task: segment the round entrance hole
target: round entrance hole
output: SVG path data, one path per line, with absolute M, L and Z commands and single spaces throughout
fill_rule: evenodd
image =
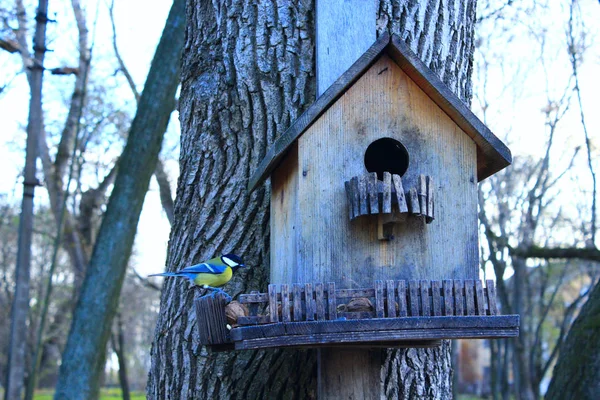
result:
M 383 180 L 383 172 L 388 172 L 403 176 L 409 165 L 409 155 L 405 146 L 400 142 L 391 138 L 381 138 L 371 143 L 367 148 L 364 158 L 364 163 L 368 172 L 376 172 L 379 180 Z

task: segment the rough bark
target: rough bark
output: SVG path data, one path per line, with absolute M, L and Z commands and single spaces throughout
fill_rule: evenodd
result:
M 547 400 L 568 399 L 588 399 L 597 398 L 600 390 L 600 284 L 598 282 L 574 322 L 565 341 L 560 350 L 560 354 L 553 372 L 552 379 L 546 396 Z
M 265 185 L 249 194 L 245 189 L 249 177 L 269 146 L 315 98 L 314 52 L 314 4 L 298 0 L 277 0 L 256 4 L 239 0 L 204 1 L 188 0 L 186 41 L 183 59 L 180 103 L 181 137 L 180 171 L 167 265 L 167 270 L 174 270 L 228 251 L 240 253 L 251 268 L 235 276 L 226 289 L 231 295 L 264 288 L 268 274 L 269 186 Z M 147 393 L 150 399 L 179 398 L 209 399 L 276 398 L 314 398 L 316 394 L 316 357 L 313 351 L 275 350 L 210 354 L 198 344 L 192 301 L 196 293 L 184 282 L 166 279 L 161 300 L 161 312 L 156 330 Z M 377 30 L 400 34 L 433 70 L 466 102 L 470 102 L 475 1 L 452 1 L 446 3 L 427 1 L 380 1 Z M 451 398 L 450 345 L 445 343 L 441 348 L 430 350 L 395 350 L 384 353 L 381 385 L 387 395 L 408 398 Z
M 124 151 L 120 159 L 118 171 L 114 186 L 87 271 L 73 317 L 73 321 L 63 356 L 55 395 L 55 399 L 94 399 L 98 397 L 100 378 L 104 366 L 107 344 L 135 234 L 145 195 L 158 158 L 163 136 L 174 102 L 175 93 L 179 82 L 181 49 L 183 45 L 184 21 L 184 0 L 175 0 L 156 51 Z
M 30 96 L 27 135 L 22 207 L 19 224 L 18 250 L 15 277 L 15 289 L 11 312 L 11 323 L 7 378 L 5 392 L 5 400 L 20 399 L 24 384 L 26 354 L 27 323 L 29 308 L 30 267 L 31 263 L 31 246 L 33 230 L 33 222 L 34 190 L 38 183 L 36 175 L 36 167 L 38 148 L 38 139 L 43 128 L 42 91 L 44 58 L 46 49 L 46 28 L 48 4 L 46 0 L 40 0 L 38 4 L 34 42 L 34 54 L 31 71 L 28 75 L 30 86 Z

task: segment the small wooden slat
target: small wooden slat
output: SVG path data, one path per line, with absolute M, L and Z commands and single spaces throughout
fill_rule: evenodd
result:
M 269 306 L 269 318 L 270 322 L 278 322 L 278 317 L 277 294 L 277 286 L 274 284 L 269 284 L 268 286 Z
M 395 190 L 398 207 L 400 213 L 405 213 L 409 211 L 402 183 L 401 177 L 396 174 L 392 174 L 393 185 Z
M 415 188 L 413 188 L 409 190 L 408 195 L 408 200 L 409 200 L 408 204 L 409 212 L 414 215 L 419 216 L 421 215 L 421 211 L 418 198 L 417 192 Z
M 315 310 L 314 306 L 313 295 L 312 284 L 306 282 L 305 287 L 305 292 L 304 290 L 305 298 L 306 320 L 309 321 L 313 321 L 315 316 Z
M 348 207 L 349 217 L 351 221 L 355 216 L 355 209 L 353 199 L 353 192 L 351 188 L 351 181 L 347 181 L 346 183 L 345 181 L 345 189 L 347 197 L 348 203 Z
M 323 284 L 321 283 L 316 283 L 315 286 L 315 300 L 316 306 L 317 320 L 325 320 L 325 301 Z
M 337 303 L 335 287 L 335 283 L 333 282 L 329 282 L 328 285 L 327 297 L 328 305 L 328 319 L 331 320 L 335 320 L 338 318 L 337 315 Z
M 395 281 L 391 280 L 386 280 L 386 287 L 387 293 L 386 300 L 387 298 L 386 305 L 387 317 L 394 318 L 396 317 L 396 298 Z
M 402 280 L 398 282 L 398 316 L 401 317 L 405 317 L 407 316 L 406 285 L 406 281 Z
M 496 289 L 493 280 L 486 280 L 486 290 L 488 306 L 489 314 L 492 315 L 496 315 L 498 314 L 498 310 L 496 302 Z
M 422 316 L 431 316 L 431 300 L 429 295 L 430 287 L 431 286 L 430 281 L 426 280 L 420 280 L 420 289 L 422 308 Z
M 258 313 L 258 302 L 254 303 L 250 303 L 248 306 L 249 312 L 249 316 L 256 316 Z M 252 296 L 256 296 L 260 294 L 258 291 L 251 291 L 250 295 Z M 244 296 L 245 295 L 241 295 L 240 297 Z M 240 302 L 242 303 L 241 299 Z
M 444 302 L 444 316 L 450 316 L 454 315 L 454 309 L 453 305 L 454 301 L 453 290 L 453 280 L 443 280 Z
M 441 282 L 434 279 L 431 283 L 432 291 L 432 295 L 433 315 L 436 316 L 441 316 L 442 314 L 441 286 Z
M 350 182 L 351 182 L 351 187 L 353 194 L 353 207 L 354 211 L 353 213 L 355 218 L 360 215 L 361 215 L 360 204 L 360 194 L 358 177 L 353 177 Z
M 427 204 L 426 223 L 430 223 L 435 219 L 434 210 L 434 189 L 435 185 L 432 177 L 428 176 L 426 177 L 427 193 Z
M 375 292 L 374 288 L 358 288 L 356 289 L 337 289 L 336 294 L 337 298 L 368 297 L 375 297 Z M 245 304 L 260 303 L 268 303 L 268 293 L 262 293 L 254 292 L 250 294 L 241 294 L 238 299 L 241 303 Z M 301 293 L 304 293 L 304 288 L 301 284 L 300 289 Z M 280 292 L 277 295 L 277 300 L 281 299 Z
M 375 282 L 375 289 L 376 317 L 379 318 L 384 318 L 384 300 L 383 281 L 379 280 L 378 280 L 376 281 Z
M 483 316 L 486 315 L 486 314 L 483 291 L 482 283 L 480 280 L 476 280 L 475 283 L 475 290 L 476 298 L 475 296 L 476 304 L 477 315 Z
M 293 296 L 293 317 L 294 321 L 302 321 L 302 317 L 301 294 L 301 285 L 297 283 L 292 284 Z
M 387 171 L 383 173 L 382 197 L 383 202 L 382 207 L 382 213 L 386 213 L 388 214 L 392 212 L 391 197 L 391 185 L 392 175 Z
M 290 311 L 289 285 L 285 284 L 281 284 L 281 298 L 282 296 L 281 305 L 282 309 L 281 314 L 282 318 L 282 322 L 291 322 Z
M 420 211 L 423 216 L 427 216 L 427 190 L 426 175 L 419 175 L 417 191 Z
M 409 300 L 410 316 L 420 316 L 419 309 L 420 309 L 419 304 L 419 299 L 418 301 L 419 295 L 418 296 L 419 290 L 418 291 L 419 286 L 419 282 L 415 280 L 411 280 L 409 283 Z
M 454 280 L 454 287 L 455 309 L 455 314 L 456 316 L 460 316 L 464 315 L 464 303 L 463 299 L 464 283 L 462 280 Z
M 475 315 L 475 304 L 474 285 L 474 281 L 472 280 L 465 280 L 465 292 L 466 314 L 469 316 Z
M 227 320 L 225 312 L 225 307 L 227 303 L 226 297 L 221 293 L 214 293 L 216 294 L 201 297 L 195 300 L 196 316 L 200 343 L 204 345 L 216 345 L 230 342 L 229 336 L 229 332 L 227 328 Z
M 368 185 L 369 196 L 370 212 L 372 214 L 378 214 L 380 209 L 379 205 L 378 184 L 377 174 L 378 173 L 374 172 L 367 175 Z
M 365 215 L 369 213 L 369 209 L 368 204 L 369 200 L 368 191 L 368 175 L 364 175 L 359 177 L 358 178 L 359 195 L 360 205 L 360 211 L 359 215 Z

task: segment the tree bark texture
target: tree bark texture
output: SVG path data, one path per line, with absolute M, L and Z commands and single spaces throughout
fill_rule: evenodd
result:
M 185 20 L 185 0 L 175 0 L 172 7 L 154 57 L 124 151 L 119 161 L 119 167 L 113 190 L 99 232 L 74 313 L 72 324 L 63 356 L 55 395 L 55 399 L 98 399 L 100 377 L 104 368 L 107 343 L 116 311 L 123 281 L 145 195 L 158 158 L 163 136 L 173 107 L 180 74 L 180 56 L 183 43 Z
M 10 341 L 8 355 L 8 369 L 4 396 L 5 400 L 20 399 L 24 386 L 27 331 L 27 322 L 29 310 L 29 300 L 31 253 L 31 246 L 33 230 L 33 220 L 34 190 L 37 185 L 36 168 L 38 149 L 38 142 L 43 126 L 42 93 L 43 73 L 43 65 L 46 48 L 46 29 L 48 2 L 44 0 L 40 0 L 38 4 L 34 42 L 34 56 L 31 71 L 28 76 L 31 92 L 30 96 L 26 148 L 26 156 L 24 174 L 22 207 L 19 223 L 19 230 L 17 260 L 15 272 L 15 289 L 11 311 L 11 320 Z
M 181 142 L 180 171 L 166 270 L 172 271 L 226 252 L 241 254 L 250 268 L 237 274 L 225 289 L 232 295 L 266 288 L 268 274 L 269 212 L 270 191 L 267 183 L 250 194 L 246 190 L 247 181 L 271 143 L 315 100 L 314 42 L 315 34 L 313 1 L 277 0 L 254 2 L 227 0 L 208 2 L 188 0 L 186 41 L 183 55 L 181 96 L 179 101 L 182 137 Z M 243 399 L 266 398 L 304 399 L 316 397 L 316 350 L 269 350 L 222 353 L 209 353 L 198 344 L 193 298 L 202 290 L 189 287 L 187 282 L 167 279 L 163 287 L 161 310 L 156 330 L 147 393 L 150 399 Z M 383 1 L 378 2 L 377 33 L 389 31 L 400 35 L 445 82 L 466 102 L 470 102 L 475 1 Z M 384 350 L 381 374 L 381 392 L 393 398 L 451 398 L 450 346 L 445 342 L 439 349 Z
M 567 339 L 561 347 L 560 354 L 555 367 L 550 385 L 545 398 L 551 400 L 566 399 L 588 399 L 597 398 L 600 391 L 600 283 L 597 283 L 570 329 Z

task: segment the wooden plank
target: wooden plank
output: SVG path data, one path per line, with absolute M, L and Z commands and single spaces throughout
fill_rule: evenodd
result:
M 355 216 L 355 208 L 353 200 L 353 193 L 351 185 L 351 181 L 346 181 L 345 184 L 345 190 L 347 197 L 348 209 L 349 215 L 349 219 L 352 220 Z
M 466 314 L 470 316 L 475 314 L 475 304 L 474 285 L 474 281 L 469 279 L 470 280 L 465 280 L 465 296 L 466 310 Z
M 361 215 L 360 204 L 360 195 L 359 182 L 358 177 L 353 177 L 350 182 L 351 183 L 351 187 L 353 194 L 353 207 L 354 211 L 353 213 L 355 218 L 360 215 Z
M 495 285 L 493 280 L 487 280 L 486 283 L 486 291 L 488 303 L 488 308 L 490 316 L 491 315 L 496 315 L 498 314 L 498 310 L 496 300 L 496 290 Z
M 328 305 L 328 317 L 330 320 L 334 320 L 338 318 L 337 315 L 337 306 L 335 284 L 334 282 L 329 282 L 328 285 L 327 295 Z
M 258 304 L 257 302 L 255 303 L 250 303 L 248 306 L 249 312 L 249 316 L 254 316 L 258 315 Z M 259 292 L 257 291 L 251 291 L 250 296 L 255 296 L 259 294 Z M 242 303 L 241 298 L 242 297 L 241 295 L 239 300 L 241 304 Z
M 384 313 L 384 300 L 383 281 L 379 280 L 375 281 L 375 296 L 376 310 L 376 314 L 377 318 L 382 318 L 385 316 Z
M 313 293 L 312 284 L 306 282 L 305 287 L 305 292 L 304 290 L 305 298 L 306 320 L 307 321 L 313 321 L 315 316 L 314 300 L 313 298 L 314 294 Z
M 375 290 L 372 288 L 359 288 L 355 289 L 336 289 L 337 299 L 344 298 L 368 297 L 375 297 Z
M 421 174 L 418 179 L 418 183 L 417 192 L 420 210 L 420 211 L 423 216 L 427 216 L 427 186 L 426 179 L 425 175 Z
M 421 211 L 419 201 L 416 188 L 413 188 L 409 190 L 408 195 L 408 209 L 410 213 L 414 215 L 419 216 L 421 215 Z
M 281 284 L 281 298 L 282 296 L 281 305 L 281 310 L 282 322 L 291 322 L 290 311 L 289 285 L 285 284 Z
M 277 285 L 273 284 L 269 284 L 268 286 L 269 304 L 269 318 L 270 322 L 278 322 L 278 316 L 277 293 Z
M 427 191 L 427 206 L 426 223 L 432 223 L 435 217 L 434 210 L 434 192 L 435 184 L 432 177 L 428 176 L 426 177 Z
M 316 306 L 317 320 L 325 320 L 325 301 L 323 284 L 321 283 L 316 283 L 315 286 L 315 302 Z
M 454 287 L 455 309 L 455 315 L 460 316 L 464 315 L 464 301 L 463 297 L 464 287 L 464 282 L 461 280 L 454 280 Z
M 407 312 L 407 304 L 406 285 L 406 281 L 402 280 L 398 282 L 398 300 L 399 310 L 398 315 L 401 317 L 406 317 L 408 313 Z
M 202 345 L 216 345 L 230 342 L 229 333 L 227 326 L 227 321 L 225 311 L 227 300 L 223 294 L 219 293 L 201 297 L 194 301 L 196 313 L 199 340 Z
M 399 211 L 401 213 L 405 213 L 409 211 L 403 187 L 402 181 L 400 176 L 396 174 L 393 174 L 392 177 L 394 189 Z
M 370 213 L 373 214 L 379 214 L 380 206 L 379 207 L 378 183 L 377 174 L 378 173 L 374 172 L 367 175 L 369 197 Z
M 368 180 L 368 175 L 363 175 L 358 178 L 359 191 L 360 207 L 360 215 L 364 215 L 369 214 L 369 203 Z
M 441 286 L 441 282 L 436 280 L 431 281 L 432 295 L 432 306 L 434 316 L 441 316 L 442 314 Z
M 444 316 L 450 316 L 454 315 L 454 309 L 453 302 L 454 304 L 453 287 L 453 280 L 443 280 L 444 300 Z
M 392 213 L 391 196 L 392 196 L 391 185 L 392 177 L 389 172 L 385 171 L 383 174 L 382 197 L 382 213 L 388 213 L 386 214 Z
M 430 287 L 430 280 L 420 280 L 420 292 L 422 307 L 422 316 L 431 316 L 431 299 L 429 295 Z
M 375 292 L 374 288 L 356 288 L 354 289 L 336 289 L 336 296 L 338 299 L 342 298 L 365 297 L 375 297 Z M 261 293 L 253 291 L 251 294 L 241 294 L 238 299 L 241 303 L 245 304 L 256 303 L 268 303 L 268 293 Z M 300 284 L 293 284 L 296 285 L 300 285 L 299 289 L 301 293 L 304 293 L 304 287 Z M 281 300 L 281 294 L 277 292 L 277 300 Z
M 397 316 L 396 310 L 397 303 L 396 301 L 396 297 L 395 280 L 386 280 L 386 289 L 387 293 L 386 300 L 387 298 L 386 305 L 387 317 L 394 318 Z
M 344 332 L 369 332 L 399 330 L 444 329 L 473 329 L 478 328 L 485 330 L 505 329 L 518 328 L 520 319 L 518 315 L 488 317 L 482 316 L 415 317 L 362 319 L 358 320 L 345 320 L 280 323 L 232 328 L 231 335 L 232 340 L 243 340 L 285 335 L 289 336 Z
M 409 284 L 409 302 L 410 316 L 419 316 L 420 314 L 419 309 L 420 311 L 419 302 L 419 282 L 415 280 L 410 280 L 408 284 Z
M 301 321 L 302 319 L 302 314 L 301 295 L 302 297 L 301 290 L 301 285 L 297 283 L 292 284 L 293 296 L 293 317 L 294 321 Z
M 475 280 L 475 295 L 476 295 L 475 299 L 476 305 L 477 315 L 483 316 L 486 315 L 486 314 L 483 291 L 482 282 L 478 279 L 479 280 Z

